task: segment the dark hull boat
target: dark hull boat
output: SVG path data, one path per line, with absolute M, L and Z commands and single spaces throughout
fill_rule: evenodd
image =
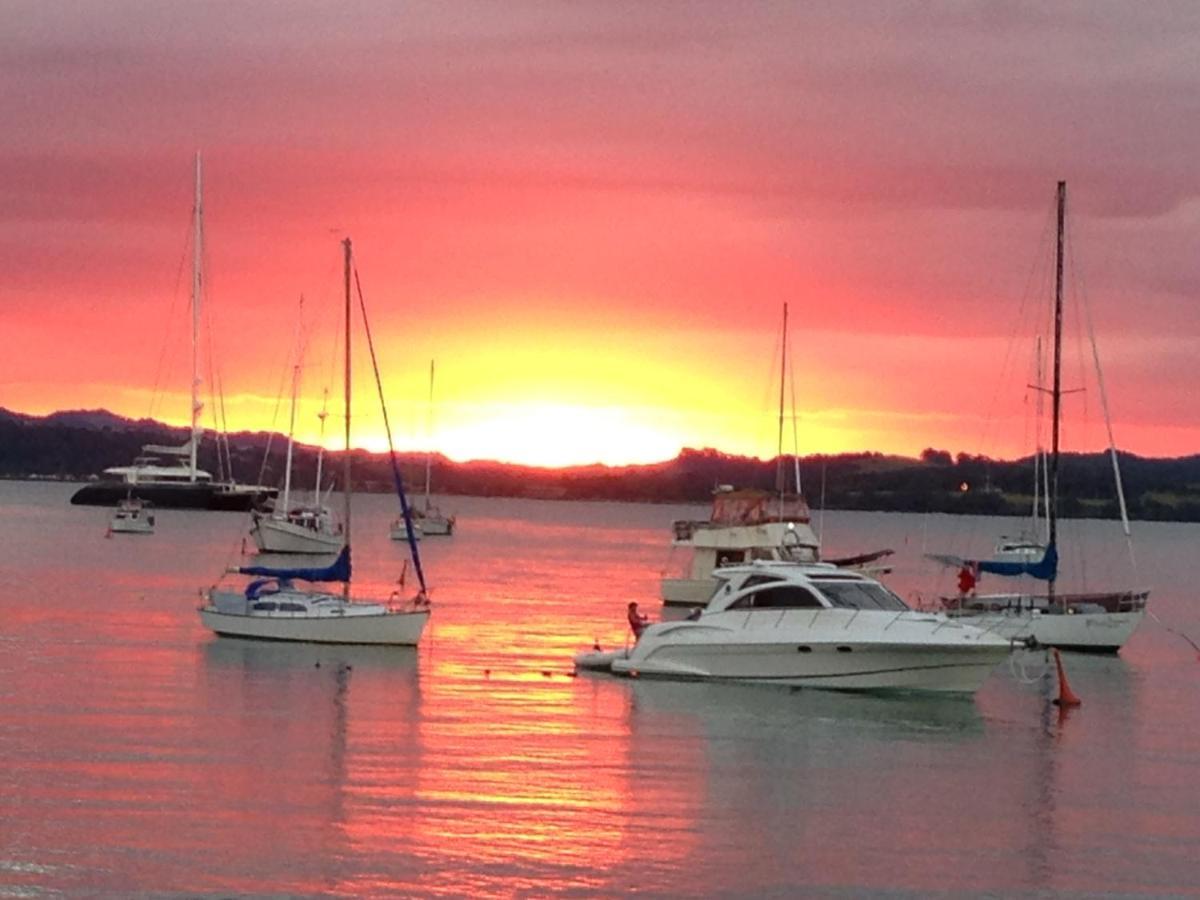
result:
M 104 480 L 80 488 L 71 498 L 72 505 L 113 506 L 130 497 L 151 503 L 158 508 L 245 512 L 262 506 L 276 495 L 277 490 L 273 488 L 232 484 L 191 483 L 179 484 L 130 484 L 124 481 Z
M 195 176 L 195 201 L 193 209 L 193 273 L 191 297 L 192 328 L 191 431 L 188 441 L 183 446 L 146 445 L 131 465 L 106 468 L 98 480 L 79 489 L 70 499 L 73 505 L 115 506 L 127 499 L 137 499 L 161 508 L 236 511 L 247 511 L 260 506 L 276 495 L 277 489 L 259 485 L 242 485 L 235 482 L 214 480 L 210 473 L 198 468 L 197 454 L 203 431 L 199 419 L 202 408 L 198 362 L 203 234 L 203 224 L 200 157 L 197 153 Z

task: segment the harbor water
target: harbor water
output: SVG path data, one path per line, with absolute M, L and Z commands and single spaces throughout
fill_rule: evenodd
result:
M 632 680 L 572 672 L 572 654 L 593 644 L 620 646 L 628 639 L 624 607 L 630 599 L 658 615 L 658 580 L 682 561 L 670 547 L 671 519 L 706 515 L 703 507 L 442 497 L 442 509 L 459 514 L 456 535 L 421 542 L 435 612 L 419 649 L 328 647 L 248 642 L 214 637 L 199 624 L 199 593 L 242 557 L 246 515 L 158 510 L 156 534 L 106 536 L 107 510 L 69 506 L 72 485 L 0 481 L 0 896 L 612 896 L 631 893 L 654 897 L 1195 895 L 1200 889 L 1200 656 L 1182 635 L 1200 640 L 1200 611 L 1195 594 L 1200 525 L 1135 522 L 1135 566 L 1113 522 L 1064 522 L 1064 563 L 1080 587 L 1149 587 L 1152 612 L 1119 657 L 1063 654 L 1072 687 L 1084 704 L 1063 714 L 1047 701 L 1053 686 L 1043 654 L 1023 654 L 998 668 L 974 699 L 850 694 L 765 686 Z M 952 574 L 925 560 L 926 552 L 985 553 L 1014 520 L 829 511 L 821 520 L 827 552 L 838 556 L 892 547 L 895 570 L 886 580 L 902 597 L 927 604 L 954 590 Z M 373 494 L 355 501 L 355 593 L 381 597 L 415 590 L 405 546 L 387 537 L 396 500 Z

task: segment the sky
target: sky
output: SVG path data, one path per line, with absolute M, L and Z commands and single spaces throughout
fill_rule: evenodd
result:
M 777 451 L 782 308 L 789 310 L 785 451 L 806 454 L 867 450 L 914 456 L 927 447 L 1016 458 L 1035 448 L 1035 346 L 1053 290 L 1054 183 L 1069 186 L 1064 441 L 1069 449 L 1099 449 L 1106 440 L 1085 321 L 1093 321 L 1117 445 L 1146 456 L 1200 453 L 1200 413 L 1190 376 L 1200 343 L 1200 6 L 1187 2 L 974 3 L 480 2 L 0 2 L 0 406 L 32 414 L 91 407 L 182 424 L 189 418 L 189 294 L 194 154 L 204 157 L 203 374 L 207 425 L 221 409 L 229 429 L 287 428 L 290 371 L 302 363 L 295 434 L 318 441 L 323 391 L 331 390 L 328 444 L 339 444 L 340 239 L 352 238 L 397 447 L 540 465 L 652 462 L 692 446 L 769 457 Z M 354 444 L 378 449 L 386 443 L 360 326 L 355 328 Z

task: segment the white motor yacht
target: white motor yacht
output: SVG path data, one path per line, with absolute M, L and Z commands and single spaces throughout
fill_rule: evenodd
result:
M 672 547 L 690 549 L 690 558 L 679 577 L 664 577 L 660 583 L 663 605 L 693 607 L 707 602 L 717 584 L 714 570 L 759 559 L 794 562 L 816 562 L 820 560 L 820 542 L 810 523 L 810 511 L 803 497 L 793 492 L 782 496 L 764 490 L 721 487 L 714 494 L 710 517 L 706 520 L 676 520 L 672 526 Z M 825 560 L 835 565 L 877 575 L 889 572 L 891 567 L 879 561 L 890 554 L 892 550 L 882 550 L 853 558 Z
M 974 693 L 1012 649 L 1008 639 L 937 613 L 916 612 L 875 579 L 827 563 L 756 562 L 716 570 L 718 586 L 707 606 L 689 619 L 648 624 L 634 645 L 622 651 L 581 653 L 575 660 L 579 668 L 609 670 L 617 675 L 748 681 L 847 690 L 887 690 Z

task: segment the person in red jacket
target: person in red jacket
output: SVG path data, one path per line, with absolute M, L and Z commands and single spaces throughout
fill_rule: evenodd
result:
M 631 601 L 628 605 L 628 621 L 635 638 L 639 638 L 641 634 L 649 623 L 649 618 L 639 612 L 637 603 Z
M 961 568 L 958 575 L 958 586 L 960 595 L 965 597 L 972 594 L 977 583 L 977 577 L 974 566 L 966 562 Z

